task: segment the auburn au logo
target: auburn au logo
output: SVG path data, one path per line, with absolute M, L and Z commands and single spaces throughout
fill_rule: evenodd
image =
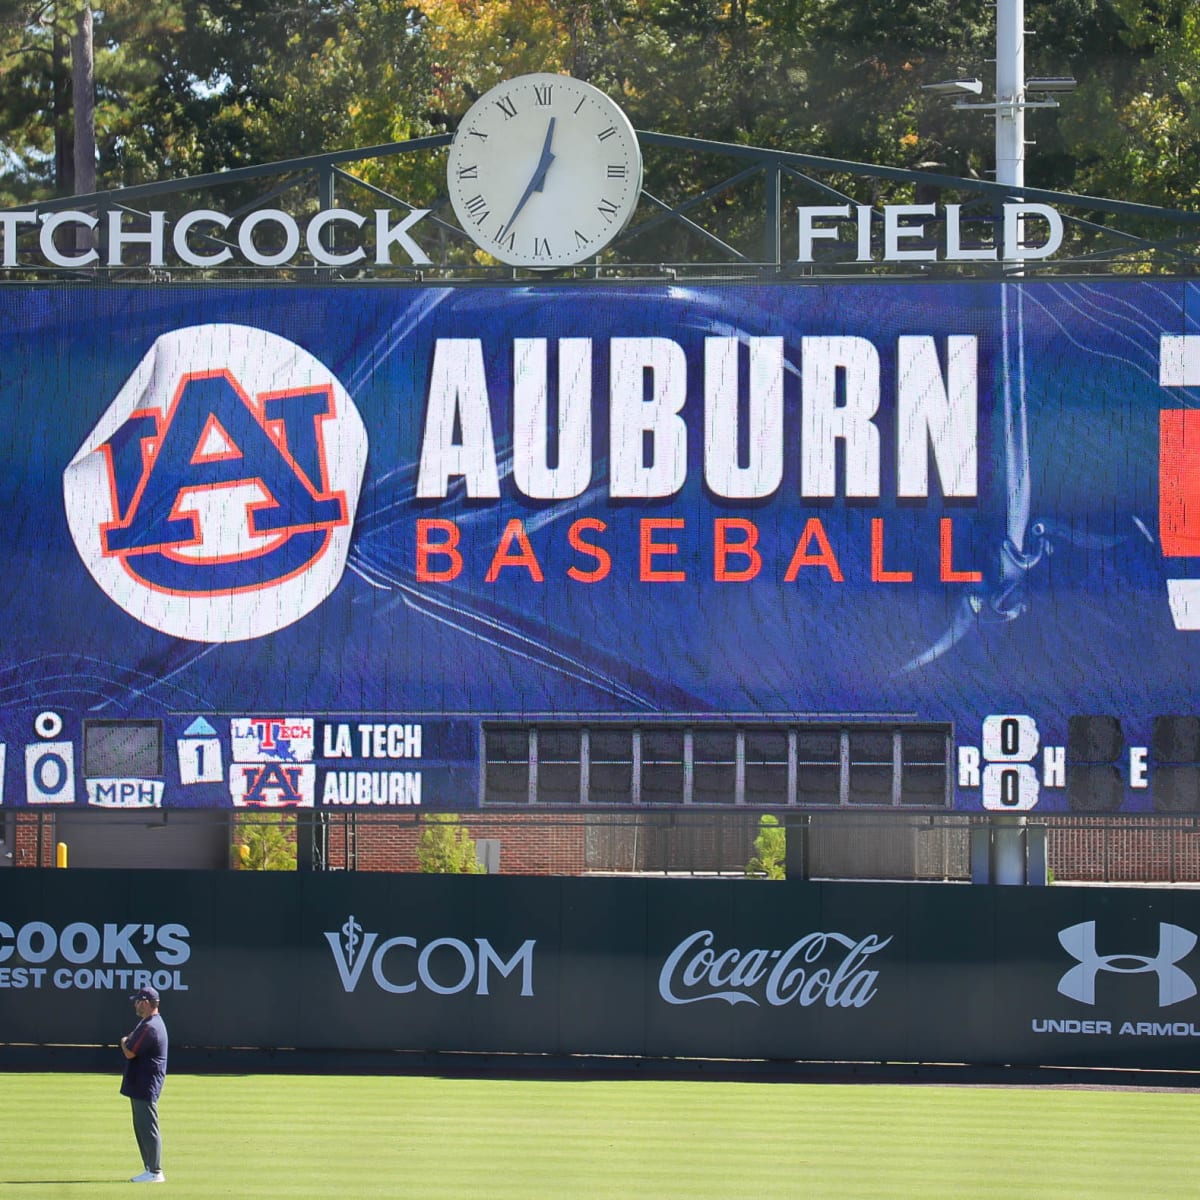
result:
M 203 325 L 172 331 L 157 340 L 65 470 L 64 494 L 69 527 L 83 561 L 101 589 L 136 619 L 163 632 L 198 641 L 225 642 L 257 637 L 287 626 L 319 605 L 336 586 L 344 569 L 368 449 L 364 426 L 346 390 L 318 359 L 285 338 L 244 325 Z

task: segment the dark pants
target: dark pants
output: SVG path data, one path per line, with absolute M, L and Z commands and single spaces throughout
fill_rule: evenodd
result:
M 156 1100 L 143 1100 L 131 1098 L 132 1117 L 135 1135 L 145 1170 L 152 1172 L 161 1172 L 161 1140 L 158 1121 Z

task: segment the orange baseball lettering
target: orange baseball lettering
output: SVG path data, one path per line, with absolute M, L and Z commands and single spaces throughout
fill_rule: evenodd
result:
M 461 535 L 457 524 L 452 520 L 423 518 L 416 521 L 416 577 L 418 582 L 446 582 L 456 579 L 463 569 L 462 554 L 457 550 Z M 436 557 L 448 559 L 449 565 L 441 570 L 433 570 L 430 566 L 430 559 Z M 445 535 L 444 540 L 435 542 L 430 540 L 430 534 L 436 531 Z

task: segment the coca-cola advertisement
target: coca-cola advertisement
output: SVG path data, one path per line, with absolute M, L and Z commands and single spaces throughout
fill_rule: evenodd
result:
M 792 1004 L 805 1008 L 821 1003 L 827 1007 L 862 1008 L 876 996 L 879 972 L 867 966 L 867 959 L 890 944 L 892 937 L 881 939 L 873 934 L 857 939 L 835 932 L 813 932 L 802 936 L 785 949 L 715 949 L 712 930 L 700 930 L 683 939 L 667 958 L 658 976 L 659 995 L 667 1004 L 684 1005 L 714 1000 L 733 1005 L 741 1004 L 781 1006 Z

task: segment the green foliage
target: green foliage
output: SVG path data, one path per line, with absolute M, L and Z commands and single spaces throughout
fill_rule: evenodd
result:
M 411 137 L 430 130 L 424 114 L 431 77 L 419 26 L 404 0 L 233 0 L 186 4 L 179 0 L 110 0 L 95 16 L 96 140 L 99 158 L 98 188 L 105 189 Z M 0 0 L 0 207 L 73 190 L 70 148 L 71 108 L 69 34 L 78 13 L 78 0 Z
M 0 204 L 74 192 L 73 142 L 74 131 L 70 36 L 79 18 L 79 0 L 0 0 L 0 147 Z M 115 153 L 129 138 L 155 126 L 161 108 L 182 104 L 180 70 L 174 55 L 188 53 L 180 40 L 184 26 L 179 0 L 114 0 L 94 13 L 95 135 L 100 157 L 100 187 L 110 187 L 138 181 L 110 174 Z M 168 145 L 157 170 L 170 163 Z
M 296 820 L 292 814 L 253 811 L 239 814 L 235 820 L 233 843 L 233 864 L 235 869 L 265 871 L 295 870 L 297 865 Z
M 838 0 L 617 0 L 601 5 L 575 0 L 255 0 L 113 0 L 95 11 L 96 138 L 101 189 L 451 131 L 472 100 L 500 79 L 527 71 L 568 71 L 619 98 L 636 127 L 983 179 L 993 168 L 993 120 L 979 111 L 956 111 L 920 85 L 957 75 L 978 74 L 991 98 L 996 14 L 987 0 Z M 1028 114 L 1028 184 L 1181 208 L 1200 206 L 1200 4 L 1187 0 L 1027 0 L 1027 75 L 1075 75 L 1081 87 L 1060 106 Z M 0 0 L 0 208 L 71 190 L 72 99 L 69 37 L 81 0 Z M 444 194 L 444 159 L 434 155 L 382 158 L 355 168 L 366 182 L 430 207 Z M 712 185 L 711 162 L 647 153 L 647 189 L 668 204 Z M 751 225 L 717 194 L 693 214 L 710 230 L 744 249 Z M 861 203 L 921 201 L 910 182 L 855 180 L 850 189 Z M 675 258 L 687 233 L 660 228 L 635 246 L 642 258 Z
M 417 853 L 419 873 L 458 874 L 485 874 L 485 867 L 477 861 L 475 842 L 454 814 L 432 813 L 424 815 L 422 828 L 419 836 Z
M 786 878 L 786 829 L 780 825 L 778 818 L 770 814 L 764 814 L 760 817 L 759 832 L 754 843 L 755 853 L 746 865 L 745 874 L 746 878 L 764 878 L 770 880 L 782 880 Z
M 1078 191 L 1133 199 L 1153 205 L 1193 209 L 1200 205 L 1200 12 L 1193 0 L 1165 0 L 1153 6 L 1126 0 L 1114 0 L 1112 8 L 1121 21 L 1118 54 L 1100 70 L 1092 71 L 1082 78 L 1080 93 L 1064 105 L 1063 134 L 1076 158 Z

